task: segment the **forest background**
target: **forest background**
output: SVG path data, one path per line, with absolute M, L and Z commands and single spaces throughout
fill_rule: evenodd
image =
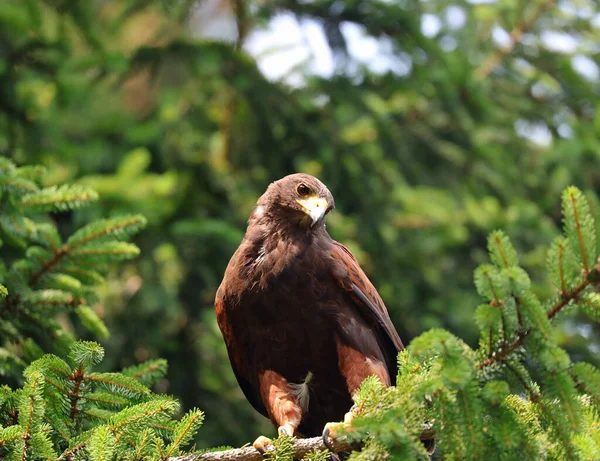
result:
M 480 301 L 473 287 L 473 269 L 487 260 L 486 234 L 500 227 L 511 237 L 541 299 L 550 295 L 543 266 L 548 245 L 560 228 L 560 192 L 572 183 L 584 191 L 598 217 L 599 168 L 600 8 L 594 0 L 459 0 L 338 1 L 45 0 L 2 0 L 0 10 L 0 154 L 20 165 L 43 164 L 47 169 L 46 186 L 68 182 L 92 186 L 101 196 L 92 207 L 54 216 L 65 236 L 93 219 L 140 212 L 149 224 L 134 240 L 141 249 L 140 257 L 113 270 L 94 310 L 106 323 L 111 336 L 99 339 L 107 353 L 101 369 L 114 370 L 156 357 L 168 359 L 169 371 L 155 388 L 180 398 L 183 410 L 198 407 L 207 413 L 197 446 L 242 445 L 261 433 L 272 434 L 271 426 L 249 406 L 235 382 L 215 320 L 212 301 L 228 260 L 240 241 L 256 199 L 271 181 L 298 170 L 319 176 L 335 195 L 337 208 L 328 219 L 329 232 L 353 251 L 382 294 L 404 343 L 430 328 L 442 326 L 476 347 L 479 331 L 471 318 Z M 561 320 L 559 344 L 576 360 L 600 364 L 598 326 L 579 315 Z M 80 338 L 99 340 L 67 317 L 61 321 Z

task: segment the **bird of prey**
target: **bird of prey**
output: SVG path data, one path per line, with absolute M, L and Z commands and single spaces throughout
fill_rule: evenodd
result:
M 322 434 L 328 422 L 342 420 L 352 406 L 352 397 L 364 379 L 374 374 L 384 385 L 390 385 L 397 372 L 396 355 L 404 347 L 380 296 L 348 249 L 330 237 L 325 226 L 326 215 L 334 208 L 333 196 L 324 184 L 316 178 L 306 174 L 292 174 L 270 184 L 250 216 L 244 238 L 228 265 L 215 299 L 216 314 L 234 373 L 246 397 L 256 410 L 271 420 L 281 435 L 309 437 Z M 268 439 L 260 436 L 253 445 L 263 453 Z

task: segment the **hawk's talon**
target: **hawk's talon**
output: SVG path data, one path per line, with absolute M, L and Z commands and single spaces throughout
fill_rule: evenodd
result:
M 333 453 L 334 451 L 330 441 L 330 436 L 329 438 L 330 433 L 330 429 L 326 425 L 323 431 L 322 436 L 323 443 L 327 449 Z
M 331 443 L 332 437 L 330 437 L 331 433 L 330 429 L 328 426 L 332 423 L 328 423 L 330 424 L 326 425 L 322 435 L 323 442 L 326 448 L 330 451 L 330 455 L 331 461 L 340 461 L 339 457 L 335 451 Z
M 294 428 L 290 425 L 288 424 L 283 426 L 279 426 L 278 430 L 278 434 L 280 437 L 283 436 L 293 437 L 294 433 Z
M 353 414 L 352 409 L 344 415 L 344 422 L 332 423 L 331 422 L 326 424 L 322 434 L 323 443 L 326 447 L 332 454 L 332 461 L 339 461 L 339 458 L 336 453 L 331 442 L 337 437 L 337 433 L 341 428 L 343 432 L 349 431 L 351 427 L 351 423 L 355 415 Z
M 268 450 L 269 452 L 269 450 L 268 446 L 272 446 L 272 440 L 264 436 L 259 436 L 252 444 L 255 449 L 256 449 L 263 457 Z

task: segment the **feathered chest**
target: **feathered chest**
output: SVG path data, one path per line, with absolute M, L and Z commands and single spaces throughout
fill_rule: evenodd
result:
M 246 289 L 235 293 L 237 307 L 255 314 L 261 313 L 272 316 L 284 312 L 288 315 L 305 313 L 307 309 L 317 308 L 326 303 L 330 297 L 330 272 L 326 257 L 327 251 L 324 245 L 316 239 L 309 236 L 303 239 L 293 239 L 274 236 L 276 238 L 253 242 L 245 246 L 240 258 L 243 262 L 232 276 L 236 278 L 239 285 L 245 285 Z

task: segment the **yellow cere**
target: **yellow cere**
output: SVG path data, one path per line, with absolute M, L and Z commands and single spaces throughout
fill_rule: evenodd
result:
M 321 219 L 325 213 L 327 209 L 328 205 L 327 200 L 323 198 L 318 196 L 313 193 L 309 196 L 305 198 L 301 198 L 296 200 L 302 207 L 306 214 L 310 216 L 312 220 L 313 225 Z

